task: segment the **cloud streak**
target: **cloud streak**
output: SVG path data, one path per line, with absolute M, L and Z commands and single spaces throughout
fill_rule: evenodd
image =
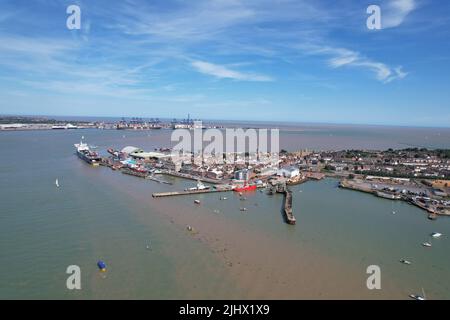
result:
M 274 81 L 271 77 L 263 75 L 249 73 L 245 73 L 227 68 L 226 66 L 215 64 L 203 61 L 194 61 L 190 63 L 194 69 L 199 72 L 204 74 L 213 76 L 220 79 L 230 79 L 242 81 L 254 81 L 259 82 Z
M 305 45 L 300 47 L 310 54 L 327 56 L 328 58 L 327 62 L 330 67 L 334 69 L 345 67 L 353 67 L 371 71 L 375 76 L 376 79 L 384 83 L 389 83 L 395 80 L 400 80 L 405 78 L 409 73 L 404 72 L 402 66 L 392 67 L 384 63 L 370 59 L 355 51 L 344 48 L 339 48 L 327 46 L 315 45 Z
M 383 11 L 382 16 L 382 28 L 385 29 L 394 28 L 399 26 L 403 23 L 410 13 L 414 11 L 417 7 L 415 0 L 390 0 L 386 5 L 386 10 Z

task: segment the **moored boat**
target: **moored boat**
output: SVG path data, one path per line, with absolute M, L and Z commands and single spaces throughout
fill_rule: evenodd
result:
M 236 192 L 242 192 L 253 191 L 257 189 L 257 186 L 255 185 L 246 185 L 246 184 L 243 186 L 239 186 L 234 188 L 233 190 Z
M 89 164 L 94 166 L 98 166 L 100 163 L 102 159 L 101 158 L 96 152 L 92 151 L 88 145 L 82 141 L 78 144 L 75 144 L 76 152 L 77 156 Z
M 185 191 L 197 191 L 206 190 L 210 189 L 210 187 L 205 185 L 199 180 L 196 186 L 197 187 L 193 187 L 185 189 Z

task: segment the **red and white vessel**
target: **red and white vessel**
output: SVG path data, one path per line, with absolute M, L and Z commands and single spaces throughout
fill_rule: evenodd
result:
M 255 185 L 249 185 L 246 183 L 242 186 L 236 186 L 233 190 L 233 191 L 238 192 L 242 192 L 253 191 L 257 189 L 257 186 Z

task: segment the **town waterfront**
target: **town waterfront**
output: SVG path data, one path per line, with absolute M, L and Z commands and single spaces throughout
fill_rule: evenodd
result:
M 170 186 L 121 174 L 102 167 L 92 168 L 75 156 L 73 145 L 84 135 L 88 143 L 96 145 L 100 151 L 110 147 L 138 146 L 148 150 L 158 147 L 170 147 L 170 130 L 140 131 L 84 130 L 64 131 L 22 131 L 0 133 L 0 146 L 5 152 L 0 161 L 1 190 L 0 235 L 0 298 L 43 298 L 84 299 L 99 298 L 152 299 L 289 298 L 337 298 L 402 299 L 424 288 L 428 299 L 450 299 L 450 220 L 446 218 L 429 221 L 423 211 L 405 203 L 380 199 L 370 195 L 339 189 L 337 180 L 331 179 L 292 187 L 297 226 L 284 225 L 281 210 L 281 196 L 256 192 L 246 195 L 245 206 L 249 209 L 244 213 L 238 209 L 244 204 L 231 192 L 226 201 L 219 200 L 219 195 L 211 194 L 165 199 L 152 199 L 151 193 L 183 189 L 194 182 L 173 178 L 165 178 L 175 184 Z M 375 128 L 323 126 L 298 130 L 286 129 L 281 131 L 280 147 L 290 149 L 329 149 L 362 148 L 365 140 L 368 148 L 399 148 L 411 146 L 449 148 L 450 129 Z M 69 291 L 66 287 L 66 268 L 70 265 L 80 265 L 82 272 L 82 291 Z M 380 265 L 382 272 L 382 290 L 369 291 L 366 287 L 366 268 L 370 265 Z M 429 234 L 436 231 L 445 234 L 441 239 L 433 240 L 433 248 L 423 248 L 420 243 L 429 240 Z M 106 261 L 109 268 L 106 274 L 99 273 L 95 264 L 100 259 Z M 413 261 L 411 267 L 398 263 L 403 258 Z M 186 232 L 186 225 L 193 226 L 195 233 Z M 192 201 L 198 198 L 203 202 L 197 207 Z M 55 188 L 55 179 L 59 180 L 60 188 Z

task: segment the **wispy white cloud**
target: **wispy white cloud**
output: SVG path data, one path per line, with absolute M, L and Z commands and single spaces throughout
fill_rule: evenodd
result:
M 147 96 L 154 90 L 144 85 L 149 82 L 149 77 L 144 77 L 145 72 L 152 67 L 151 63 L 144 64 L 137 66 L 124 66 L 116 64 L 112 61 L 79 60 L 78 52 L 84 48 L 82 43 L 67 40 L 44 38 L 11 37 L 0 34 L 0 67 L 3 71 L 2 78 L 14 82 L 18 85 L 60 94 L 73 94 L 94 96 L 123 97 L 140 97 Z
M 355 67 L 368 70 L 374 73 L 376 79 L 384 83 L 389 83 L 393 81 L 405 78 L 408 73 L 404 72 L 401 66 L 393 67 L 381 62 L 373 60 L 364 56 L 360 53 L 349 49 L 318 45 L 306 45 L 298 46 L 303 50 L 305 50 L 308 54 L 329 56 L 327 62 L 329 66 L 333 68 L 350 67 Z
M 414 11 L 417 7 L 415 0 L 389 0 L 383 8 L 386 8 L 382 12 L 382 28 L 385 29 L 397 27 L 403 23 L 410 13 Z
M 27 54 L 31 56 L 35 55 L 42 56 L 47 56 L 59 54 L 70 51 L 70 50 L 78 46 L 77 44 L 68 40 L 62 40 L 47 38 L 39 38 L 35 37 L 33 38 L 21 36 L 16 36 L 0 34 L 0 53 L 11 52 L 15 54 Z
M 138 1 L 139 6 L 124 6 L 117 18 L 117 23 L 114 27 L 124 33 L 152 44 L 159 43 L 167 43 L 180 49 L 186 56 L 190 56 L 194 46 L 200 46 L 209 52 L 210 56 L 215 54 L 222 55 L 259 55 L 274 60 L 288 60 L 285 43 L 294 43 L 300 41 L 315 41 L 324 49 L 328 41 L 327 30 L 339 25 L 339 7 L 324 6 L 320 1 L 313 2 L 302 0 L 283 0 L 275 7 L 272 1 L 236 0 L 214 0 L 191 3 L 180 2 L 172 11 L 156 12 L 150 7 Z M 406 74 L 399 69 L 369 58 L 356 51 L 333 48 L 328 48 L 322 53 L 330 55 L 328 62 L 331 67 L 336 68 L 351 66 L 372 71 L 377 79 L 385 83 L 404 78 Z M 269 76 L 239 71 L 230 65 L 218 65 L 203 60 L 204 55 L 200 55 L 193 61 L 186 59 L 196 71 L 222 79 L 231 79 L 243 81 L 273 81 Z M 401 24 L 409 13 L 416 8 L 415 0 L 390 0 L 384 6 L 383 17 L 386 27 L 392 27 Z M 270 24 L 280 24 L 287 27 L 281 32 Z M 259 39 L 268 40 L 261 43 Z
M 189 83 L 175 86 L 173 82 L 182 82 L 180 72 L 198 72 L 220 79 L 257 82 L 282 81 L 287 60 L 295 69 L 299 52 L 288 44 L 311 42 L 318 43 L 317 48 L 301 50 L 323 56 L 325 61 L 332 69 L 352 67 L 370 71 L 381 82 L 386 83 L 408 76 L 401 67 L 393 67 L 364 55 L 362 46 L 358 51 L 345 49 L 347 39 L 336 37 L 330 47 L 330 32 L 343 21 L 342 14 L 345 10 L 339 6 L 331 6 L 322 1 L 296 0 L 278 0 L 275 5 L 273 0 L 217 0 L 175 1 L 162 5 L 156 2 L 140 0 L 126 0 L 112 6 L 106 5 L 107 1 L 83 2 L 82 30 L 78 32 L 68 32 L 61 23 L 61 29 L 55 28 L 47 11 L 59 9 L 59 4 L 42 0 L 43 13 L 25 8 L 20 15 L 1 6 L 0 20 L 8 29 L 0 29 L 0 71 L 25 86 L 59 94 L 76 93 L 80 95 L 154 99 L 159 94 L 166 94 L 168 98 L 178 95 L 182 101 L 189 92 Z M 391 0 L 384 15 L 385 23 L 390 27 L 401 24 L 416 7 L 415 0 Z M 266 62 L 272 64 L 273 76 L 266 75 L 258 69 Z M 24 24 L 30 30 L 43 30 L 42 36 L 25 32 Z M 314 75 L 314 68 L 299 69 L 298 73 Z M 9 20 L 13 16 L 23 20 L 9 27 Z M 210 63 L 227 60 L 227 64 Z M 358 48 L 356 43 L 352 43 L 352 48 Z M 160 82 L 158 77 L 167 77 Z
M 213 76 L 220 79 L 230 79 L 244 81 L 274 81 L 271 77 L 263 75 L 249 73 L 245 73 L 227 68 L 226 66 L 215 64 L 203 61 L 193 61 L 191 64 L 198 72 L 209 75 Z
M 123 3 L 117 17 L 117 24 L 110 26 L 116 28 L 131 36 L 151 36 L 151 40 L 157 42 L 177 41 L 190 42 L 204 41 L 212 38 L 218 34 L 227 30 L 231 27 L 247 21 L 251 21 L 255 14 L 254 10 L 240 1 L 232 0 L 214 0 L 210 1 L 201 1 L 177 2 L 171 10 L 163 11 L 155 11 L 150 4 L 140 1 L 131 4 Z

